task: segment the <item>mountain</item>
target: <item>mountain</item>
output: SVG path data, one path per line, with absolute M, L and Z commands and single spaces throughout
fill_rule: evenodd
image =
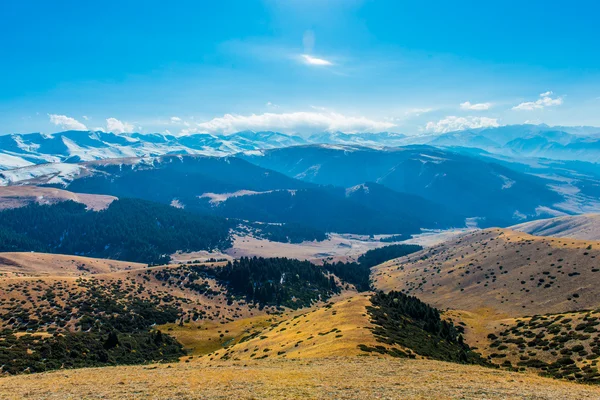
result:
M 48 187 L 26 186 L 0 186 L 0 210 L 21 207 L 31 204 L 42 204 L 49 205 L 65 201 L 72 201 L 85 204 L 88 209 L 93 210 L 102 210 L 108 207 L 117 198 L 113 196 L 88 194 L 82 193 L 75 193 L 60 189 Z
M 520 157 L 538 157 L 562 160 L 586 161 L 596 163 L 600 162 L 600 128 L 582 127 L 550 127 L 546 125 L 510 125 L 501 127 L 473 129 L 446 133 L 432 138 L 423 138 L 422 142 L 430 145 L 452 147 L 458 146 L 482 149 L 492 153 Z
M 356 144 L 378 146 L 398 145 L 405 136 L 388 132 L 376 133 L 345 134 L 341 132 L 317 134 L 305 139 L 299 136 L 267 131 L 242 131 L 230 135 L 196 134 L 178 136 L 155 133 L 146 134 L 134 133 L 115 134 L 99 131 L 66 131 L 48 135 L 37 133 L 0 135 L 0 171 L 50 162 L 64 162 L 68 163 L 116 158 L 155 156 L 174 154 L 195 154 L 217 156 L 224 156 L 240 152 L 316 143 Z
M 600 241 L 600 214 L 582 214 L 584 215 L 565 216 L 546 219 L 536 220 L 513 226 L 510 229 L 523 232 L 537 236 L 549 236 L 563 238 L 570 238 L 584 240 L 591 240 Z
M 261 166 L 307 182 L 325 185 L 352 187 L 368 182 L 375 182 L 394 191 L 418 196 L 442 205 L 451 212 L 463 216 L 480 218 L 483 226 L 510 225 L 522 219 L 537 217 L 540 207 L 551 208 L 565 198 L 548 186 L 552 182 L 539 177 L 519 172 L 501 165 L 492 160 L 475 157 L 429 146 L 410 146 L 380 149 L 374 149 L 356 146 L 312 145 L 262 151 L 258 153 L 239 156 Z
M 222 217 L 273 223 L 291 223 L 327 232 L 373 234 L 397 234 L 408 235 L 420 232 L 420 228 L 443 228 L 464 225 L 464 217 L 443 208 L 438 203 L 413 195 L 401 194 L 385 188 L 373 186 L 368 192 L 340 187 L 326 187 L 288 177 L 283 174 L 257 166 L 239 157 L 218 157 L 178 155 L 136 159 L 104 160 L 75 164 L 53 163 L 13 170 L 0 173 L 5 179 L 13 184 L 30 184 L 60 187 L 70 192 L 112 196 L 120 198 L 138 198 L 179 207 L 191 212 L 217 215 Z
M 346 198 L 363 205 L 378 210 L 384 214 L 390 216 L 401 216 L 407 221 L 414 221 L 418 227 L 432 229 L 441 229 L 453 227 L 462 227 L 466 224 L 464 217 L 449 210 L 439 203 L 427 200 L 423 197 L 406 193 L 394 191 L 385 186 L 372 182 L 367 182 L 346 189 Z
M 549 127 L 545 125 L 511 125 L 492 128 L 482 128 L 451 132 L 439 135 L 408 136 L 398 133 L 385 132 L 367 133 L 323 132 L 306 137 L 269 131 L 243 131 L 227 135 L 200 133 L 179 136 L 155 133 L 144 134 L 128 133 L 117 134 L 99 131 L 68 131 L 49 134 L 12 134 L 0 136 L 0 171 L 49 162 L 65 162 L 69 163 L 114 158 L 156 156 L 174 154 L 193 154 L 221 156 L 244 152 L 312 144 L 349 145 L 377 148 L 423 144 L 440 147 L 465 147 L 478 148 L 498 154 L 522 157 L 545 157 L 554 159 L 599 162 L 600 128 L 584 127 Z

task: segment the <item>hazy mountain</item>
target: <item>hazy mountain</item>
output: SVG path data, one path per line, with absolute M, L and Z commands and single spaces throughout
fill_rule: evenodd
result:
M 456 146 L 478 148 L 494 153 L 520 157 L 539 157 L 563 160 L 572 160 L 587 161 L 596 163 L 600 162 L 600 128 L 584 127 L 550 127 L 546 125 L 513 125 L 493 128 L 486 128 L 460 131 L 447 133 L 433 138 L 424 138 L 421 142 L 436 146 Z
M 487 218 L 482 224 L 504 224 L 538 215 L 540 207 L 551 207 L 564 199 L 560 194 L 552 190 L 548 185 L 550 181 L 505 167 L 491 160 L 486 160 L 428 146 L 411 146 L 378 150 L 354 146 L 313 145 L 261 151 L 259 155 L 241 155 L 246 159 L 263 167 L 277 171 L 298 179 L 317 184 L 350 187 L 367 182 L 375 182 L 395 191 L 419 196 L 442 205 L 454 213 L 465 216 Z

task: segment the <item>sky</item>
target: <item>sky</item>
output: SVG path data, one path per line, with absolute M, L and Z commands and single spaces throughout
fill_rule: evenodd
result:
M 37 132 L 50 133 L 69 129 L 126 132 L 189 134 L 197 132 L 228 134 L 243 130 L 270 130 L 303 135 L 322 131 L 367 132 L 389 131 L 410 134 L 435 134 L 461 129 L 527 123 L 600 126 L 600 35 L 597 28 L 600 3 L 593 1 L 395 1 L 323 0 L 117 1 L 87 2 L 83 1 L 3 0 L 0 4 L 0 134 Z

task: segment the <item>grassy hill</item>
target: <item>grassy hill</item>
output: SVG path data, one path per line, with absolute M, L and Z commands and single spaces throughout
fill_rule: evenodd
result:
M 600 214 L 585 214 L 579 215 L 565 216 L 547 219 L 536 220 L 513 226 L 511 229 L 527 233 L 538 236 L 547 236 L 569 238 L 584 240 L 589 240 L 600 241 Z
M 579 381 L 596 382 L 600 380 L 597 363 L 600 352 L 600 334 L 597 328 L 600 311 L 600 260 L 600 243 L 580 240 L 539 237 L 504 229 L 491 229 L 464 235 L 452 241 L 379 265 L 371 270 L 375 288 L 386 290 L 401 290 L 447 311 L 443 316 L 465 330 L 465 340 L 492 363 L 506 368 L 537 371 L 545 375 Z
M 54 204 L 60 202 L 69 200 L 79 203 L 85 204 L 87 208 L 94 210 L 101 210 L 107 208 L 112 201 L 116 200 L 116 197 L 107 195 L 97 194 L 75 193 L 65 190 L 47 187 L 27 186 L 0 186 L 0 210 L 21 207 L 32 203 L 43 204 Z
M 538 237 L 505 229 L 489 229 L 464 235 L 458 238 L 407 256 L 381 264 L 371 270 L 375 288 L 386 291 L 399 290 L 417 296 L 422 300 L 437 307 L 473 311 L 483 308 L 490 308 L 514 317 L 546 313 L 556 313 L 600 307 L 600 242 L 556 238 Z

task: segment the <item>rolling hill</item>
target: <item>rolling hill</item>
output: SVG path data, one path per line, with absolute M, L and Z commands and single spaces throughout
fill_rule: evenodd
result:
M 538 237 L 505 229 L 488 229 L 466 234 L 458 238 L 399 259 L 393 260 L 373 268 L 372 275 L 375 288 L 387 291 L 398 290 L 417 296 L 428 303 L 438 307 L 474 311 L 483 308 L 491 308 L 514 317 L 545 313 L 555 313 L 591 309 L 600 306 L 600 287 L 596 284 L 600 279 L 600 242 L 569 239 Z
M 538 236 L 547 236 L 569 238 L 584 240 L 600 241 L 600 214 L 585 214 L 580 215 L 557 217 L 549 219 L 536 220 L 521 224 L 515 225 L 511 229 Z
M 75 193 L 56 188 L 31 186 L 0 186 L 0 210 L 21 207 L 32 203 L 41 204 L 53 204 L 64 201 L 73 201 L 79 203 L 85 204 L 88 209 L 99 211 L 108 207 L 112 201 L 116 200 L 115 196 L 88 194 L 84 193 Z
M 465 340 L 492 363 L 505 367 L 522 370 L 532 369 L 554 377 L 595 382 L 600 380 L 596 360 L 600 355 L 600 334 L 597 328 L 599 316 L 600 242 L 561 238 L 538 237 L 506 229 L 490 229 L 467 234 L 458 238 L 411 255 L 381 264 L 371 270 L 375 288 L 383 290 L 400 290 L 447 311 L 444 315 L 465 330 Z

